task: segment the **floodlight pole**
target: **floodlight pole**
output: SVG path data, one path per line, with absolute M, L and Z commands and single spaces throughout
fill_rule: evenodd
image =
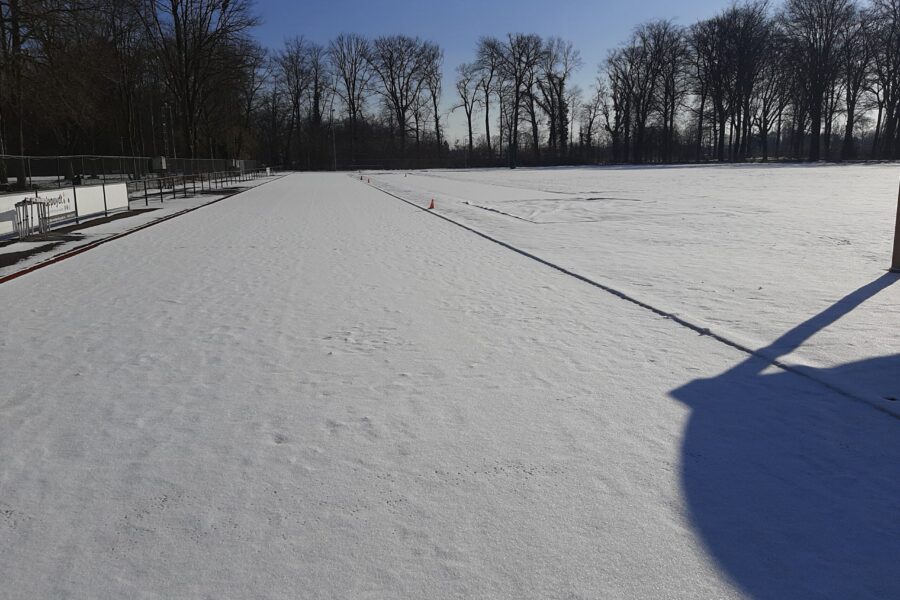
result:
M 900 273 L 900 191 L 898 191 L 898 202 L 895 226 L 895 230 L 892 263 L 890 272 Z

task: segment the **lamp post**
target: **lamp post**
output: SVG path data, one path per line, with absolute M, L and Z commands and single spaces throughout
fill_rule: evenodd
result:
M 897 215 L 896 213 L 895 230 L 893 252 L 892 263 L 890 271 L 896 273 L 900 273 L 900 192 L 898 192 Z
M 331 124 L 332 142 L 333 166 L 333 170 L 337 171 L 336 141 L 335 136 L 335 132 L 334 111 L 332 107 L 330 117 Z
M 334 77 L 331 82 L 330 116 L 329 118 L 331 127 L 332 143 L 333 170 L 337 172 L 336 138 L 334 115 L 335 111 L 334 107 L 337 87 L 337 77 Z
M 167 107 L 169 115 L 169 125 L 171 132 L 172 147 L 173 159 L 177 160 L 177 153 L 175 133 L 175 125 L 172 110 L 172 103 L 167 103 Z
M 168 136 L 167 115 L 169 113 L 168 106 L 169 106 L 167 101 L 164 101 L 161 113 L 161 118 L 163 146 L 163 156 L 169 156 L 168 140 Z

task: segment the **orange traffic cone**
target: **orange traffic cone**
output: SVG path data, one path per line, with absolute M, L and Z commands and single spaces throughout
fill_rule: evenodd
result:
M 369 183 L 370 185 L 371 181 L 370 178 L 367 178 L 367 183 Z
M 360 176 L 360 180 L 363 180 L 363 176 Z
M 428 207 L 429 210 L 431 210 L 435 209 L 435 203 L 433 198 L 432 198 L 429 206 Z

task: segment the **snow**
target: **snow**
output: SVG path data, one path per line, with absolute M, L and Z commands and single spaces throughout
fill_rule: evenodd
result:
M 415 200 L 442 186 L 435 211 L 569 265 L 618 283 L 653 281 L 645 297 L 682 302 L 703 319 L 725 314 L 728 306 L 761 310 L 766 301 L 739 301 L 750 281 L 722 300 L 732 261 L 753 233 L 735 225 L 731 236 L 690 205 L 622 215 L 629 228 L 601 224 L 536 225 L 466 205 L 468 200 L 534 217 L 573 220 L 568 211 L 515 206 L 517 193 L 549 198 L 541 186 L 556 180 L 573 195 L 594 195 L 591 170 L 374 175 L 371 186 L 341 174 L 295 174 L 149 228 L 0 285 L 5 320 L 0 345 L 0 571 L 4 597 L 175 598 L 892 598 L 900 592 L 894 571 L 900 554 L 900 441 L 897 418 L 794 372 L 789 372 L 376 190 L 382 184 Z M 830 331 L 855 349 L 813 345 L 826 370 L 852 388 L 860 367 L 889 382 L 898 369 L 895 340 L 867 321 L 876 305 L 882 327 L 897 326 L 896 287 L 883 282 L 834 304 L 862 284 L 880 281 L 877 262 L 858 258 L 883 242 L 856 239 L 866 225 L 847 218 L 850 249 L 781 235 L 784 251 L 806 244 L 829 249 L 824 261 L 849 251 L 812 297 L 779 298 L 776 290 L 803 289 L 814 276 L 798 272 L 807 259 L 753 267 L 776 252 L 762 244 L 745 247 L 748 281 L 767 267 L 780 275 L 766 292 L 779 323 L 759 323 L 758 314 L 731 314 L 721 328 L 793 352 Z M 644 251 L 649 276 L 624 279 L 634 242 L 665 231 L 673 243 Z M 668 289 L 686 286 L 701 260 L 713 266 L 705 294 Z M 781 201 L 744 207 L 751 223 L 784 208 Z M 660 188 L 636 176 L 619 189 L 641 198 Z M 869 327 L 851 337 L 843 324 L 862 310 Z M 712 190 L 715 170 L 683 175 L 681 186 L 700 176 Z M 706 228 L 686 220 L 680 232 L 670 222 L 693 211 Z M 885 211 L 871 198 L 858 211 L 879 218 Z M 724 202 L 722 223 L 731 223 L 737 202 Z M 723 186 L 741 170 L 720 170 Z M 686 243 L 708 239 L 709 251 Z
M 37 252 L 8 266 L 0 267 L 0 278 L 10 275 L 86 245 L 111 238 L 174 215 L 183 211 L 198 208 L 217 201 L 236 190 L 252 188 L 278 178 L 274 176 L 246 181 L 230 182 L 227 189 L 220 193 L 210 192 L 184 197 L 179 196 L 175 198 L 167 195 L 162 202 L 150 189 L 151 197 L 145 200 L 142 195 L 129 200 L 129 209 L 137 213 L 129 217 L 92 225 L 91 220 L 97 221 L 103 218 L 102 214 L 81 222 L 83 226 L 67 236 L 67 241 L 51 240 L 33 242 L 29 241 L 16 241 L 0 248 L 0 254 L 21 252 L 47 246 L 47 251 Z
M 433 197 L 441 213 L 512 245 L 739 343 L 801 368 L 830 369 L 870 357 L 900 353 L 900 285 L 890 285 L 898 278 L 885 274 L 890 263 L 897 202 L 898 164 L 871 165 L 705 166 L 657 168 L 593 168 L 443 171 L 372 174 L 371 183 L 425 206 Z M 869 290 L 882 288 L 840 319 L 823 327 L 798 347 L 767 347 L 791 329 L 858 290 Z M 853 381 L 849 391 L 879 405 L 885 397 L 900 397 L 899 378 L 872 376 Z M 900 407 L 886 403 L 884 408 L 900 412 Z

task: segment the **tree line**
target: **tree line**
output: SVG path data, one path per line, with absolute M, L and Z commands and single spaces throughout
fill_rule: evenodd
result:
M 664 163 L 696 161 L 733 161 L 781 159 L 810 160 L 897 159 L 900 152 L 900 0 L 788 0 L 776 7 L 766 0 L 750 0 L 685 28 L 665 19 L 639 24 L 626 42 L 611 51 L 601 65 L 594 87 L 585 94 L 571 83 L 571 73 L 582 65 L 579 53 L 563 40 L 520 34 L 480 40 L 473 63 L 459 67 L 456 88 L 469 125 L 467 152 L 471 155 L 493 156 L 507 140 L 506 156 L 513 167 L 522 155 L 529 164 L 568 162 Z M 476 109 L 485 113 L 484 134 L 476 141 L 471 127 Z M 492 138 L 490 111 L 498 112 L 499 133 Z
M 594 85 L 585 91 L 572 81 L 585 62 L 573 44 L 561 38 L 515 33 L 480 39 L 470 61 L 456 67 L 450 89 L 443 89 L 444 55 L 438 44 L 409 35 L 364 36 L 345 33 L 323 44 L 296 36 L 276 49 L 265 49 L 252 36 L 259 19 L 247 0 L 0 0 L 0 154 L 110 154 L 196 158 L 255 158 L 272 165 L 314 169 L 364 167 L 553 164 L 610 162 L 651 163 L 793 159 L 895 159 L 900 151 L 900 0 L 788 0 L 776 5 L 764 0 L 749 0 L 686 27 L 664 19 L 643 23 L 601 62 Z M 461 141 L 447 139 L 447 119 L 456 110 L 467 127 Z
M 17 155 L 89 154 L 194 158 L 247 156 L 255 153 L 253 126 L 267 53 L 250 35 L 258 21 L 247 0 L 0 0 L 0 154 Z M 0 168 L 8 168 L 23 183 L 25 164 L 0 160 Z M 8 175 L 0 170 L 0 180 Z

